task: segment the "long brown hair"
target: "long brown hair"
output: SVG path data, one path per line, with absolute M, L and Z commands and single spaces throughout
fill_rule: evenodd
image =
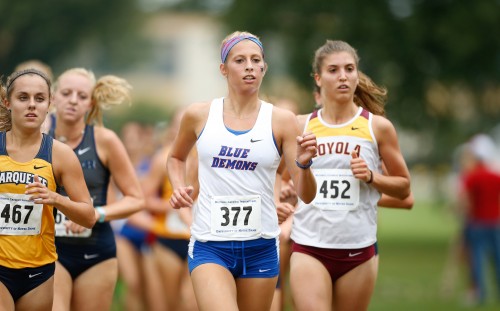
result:
M 385 116 L 385 106 L 387 98 L 387 89 L 376 84 L 365 74 L 358 69 L 358 73 L 359 83 L 354 94 L 354 103 L 377 115 Z M 325 57 L 333 53 L 346 52 L 351 54 L 355 61 L 357 68 L 360 60 L 356 50 L 346 42 L 338 40 L 327 40 L 326 43 L 316 50 L 314 59 L 312 64 L 313 74 L 320 74 Z
M 7 100 L 6 96 L 6 92 L 5 88 L 3 84 L 3 78 L 4 77 L 0 78 L 0 131 L 6 131 L 10 130 L 11 126 L 11 119 L 10 114 L 5 105 L 5 101 Z
M 48 87 L 49 101 L 51 97 L 51 83 L 49 77 L 44 73 L 38 70 L 33 68 L 28 69 L 13 72 L 9 77 L 8 77 L 4 87 L 3 81 L 0 80 L 0 97 L 1 101 L 0 108 L 0 131 L 7 131 L 11 130 L 12 126 L 12 122 L 11 113 L 9 109 L 4 105 L 10 98 L 14 89 L 16 79 L 24 75 L 37 75 L 44 79 Z

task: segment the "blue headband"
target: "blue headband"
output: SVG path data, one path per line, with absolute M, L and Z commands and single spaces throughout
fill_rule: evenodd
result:
M 263 54 L 264 54 L 263 50 L 263 46 L 259 39 L 253 36 L 246 35 L 242 35 L 229 39 L 223 46 L 221 52 L 221 60 L 224 64 L 230 51 L 235 45 L 243 40 L 249 40 L 257 44 L 260 48 Z

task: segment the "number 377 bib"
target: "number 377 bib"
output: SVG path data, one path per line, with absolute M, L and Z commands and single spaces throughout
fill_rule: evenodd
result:
M 360 186 L 360 181 L 354 177 L 351 170 L 347 169 L 317 169 L 312 171 L 316 179 L 317 185 L 317 191 L 316 196 L 313 202 L 314 206 L 323 210 L 353 210 L 357 208 L 359 204 Z
M 249 195 L 247 196 L 214 196 L 211 200 L 211 234 L 223 237 L 230 239 L 235 238 L 247 238 L 260 236 L 261 230 L 261 199 L 260 195 Z

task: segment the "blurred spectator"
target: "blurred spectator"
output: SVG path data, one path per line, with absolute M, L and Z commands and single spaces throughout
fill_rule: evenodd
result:
M 450 194 L 454 194 L 449 199 L 450 210 L 457 219 L 459 226 L 457 232 L 451 239 L 445 266 L 444 267 L 441 289 L 443 295 L 448 297 L 453 293 L 456 288 L 457 280 L 459 276 L 459 270 L 463 265 L 466 269 L 466 283 L 467 291 L 464 297 L 466 304 L 472 304 L 475 300 L 476 286 L 473 281 L 471 273 L 470 253 L 465 241 L 465 234 L 467 225 L 466 216 L 466 205 L 463 201 L 462 193 L 464 192 L 464 177 L 475 165 L 475 161 L 473 156 L 468 150 L 469 146 L 466 142 L 456 147 L 452 155 L 452 171 L 450 183 Z
M 463 202 L 467 203 L 465 214 L 466 220 L 466 240 L 467 246 L 470 251 L 471 265 L 473 282 L 476 284 L 475 301 L 478 303 L 484 303 L 486 299 L 486 281 L 484 268 L 488 258 L 491 254 L 494 260 L 495 276 L 498 290 L 500 291 L 500 174 L 491 168 L 492 162 L 496 153 L 496 148 L 491 138 L 483 133 L 472 138 L 468 144 L 465 152 L 469 153 L 471 164 L 470 170 L 465 173 L 463 180 Z

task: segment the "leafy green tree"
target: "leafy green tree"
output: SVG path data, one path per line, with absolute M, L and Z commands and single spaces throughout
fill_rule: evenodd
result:
M 22 0 L 16 1 L 0 0 L 0 72 L 5 75 L 10 73 L 18 63 L 30 59 L 38 59 L 56 67 L 61 59 L 75 52 L 83 44 L 91 45 L 94 59 L 102 65 L 105 69 L 125 65 L 141 50 L 138 34 L 143 15 L 137 8 L 137 0 L 47 0 L 43 1 L 35 0 Z
M 357 49 L 361 59 L 361 70 L 389 89 L 388 116 L 400 126 L 427 134 L 432 138 L 433 150 L 427 161 L 441 161 L 448 158 L 451 149 L 477 131 L 488 131 L 500 118 L 500 38 L 498 34 L 500 27 L 500 2 L 496 0 L 468 1 L 464 0 L 432 0 L 320 1 L 300 0 L 282 1 L 255 0 L 249 1 L 235 0 L 223 16 L 230 30 L 247 30 L 262 36 L 263 42 L 266 46 L 266 38 L 280 37 L 285 44 L 285 55 L 280 55 L 288 65 L 289 75 L 303 87 L 312 89 L 311 66 L 314 51 L 328 39 L 345 40 Z

